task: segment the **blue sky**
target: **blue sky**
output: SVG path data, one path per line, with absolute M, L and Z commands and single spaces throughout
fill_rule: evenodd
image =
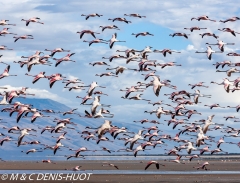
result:
M 14 49 L 13 51 L 0 51 L 3 56 L 0 60 L 5 61 L 11 65 L 10 73 L 19 75 L 16 77 L 9 77 L 0 80 L 0 85 L 8 85 L 10 89 L 26 86 L 30 87 L 29 91 L 36 93 L 35 97 L 52 99 L 65 104 L 73 108 L 77 108 L 82 114 L 85 109 L 89 110 L 89 106 L 80 106 L 81 99 L 76 99 L 77 94 L 84 97 L 87 91 L 69 91 L 63 88 L 64 84 L 56 82 L 51 90 L 48 81 L 43 79 L 34 84 L 31 83 L 33 78 L 24 75 L 27 71 L 26 67 L 20 68 L 18 64 L 13 64 L 13 61 L 23 60 L 20 56 L 29 56 L 38 51 L 60 47 L 71 50 L 75 55 L 71 57 L 77 63 L 61 63 L 58 67 L 54 67 L 55 61 L 50 59 L 54 66 L 34 66 L 30 74 L 37 74 L 41 71 L 46 71 L 46 76 L 58 72 L 69 78 L 79 78 L 87 85 L 96 80 L 101 85 L 108 87 L 101 90 L 110 96 L 102 96 L 102 103 L 111 105 L 110 111 L 115 115 L 114 120 L 130 123 L 134 120 L 139 120 L 144 118 L 157 119 L 154 115 L 143 114 L 145 110 L 157 109 L 143 101 L 132 101 L 120 99 L 125 94 L 118 90 L 135 85 L 137 81 L 144 81 L 141 73 L 126 71 L 117 78 L 106 77 L 100 78 L 94 75 L 105 72 L 107 67 L 103 66 L 92 67 L 87 63 L 101 61 L 103 56 L 108 57 L 115 54 L 117 49 L 124 50 L 128 48 L 143 49 L 147 46 L 152 46 L 154 50 L 168 48 L 181 51 L 181 54 L 174 53 L 165 57 L 159 53 L 149 53 L 149 59 L 157 59 L 159 63 L 175 61 L 183 67 L 157 68 L 157 72 L 162 79 L 168 79 L 179 89 L 194 92 L 188 85 L 203 81 L 211 87 L 207 88 L 199 88 L 202 94 L 214 95 L 211 99 L 200 98 L 202 104 L 186 107 L 190 109 L 196 109 L 204 114 L 199 119 L 205 118 L 210 115 L 215 114 L 216 120 L 237 127 L 236 123 L 224 121 L 223 116 L 230 115 L 240 116 L 232 109 L 216 109 L 210 110 L 202 105 L 217 103 L 224 106 L 230 105 L 235 106 L 240 104 L 239 91 L 227 94 L 221 85 L 209 85 L 211 81 L 221 82 L 223 78 L 227 77 L 225 73 L 217 73 L 212 63 L 230 60 L 235 63 L 240 60 L 236 57 L 227 57 L 225 53 L 239 51 L 240 34 L 235 37 L 230 34 L 217 31 L 218 28 L 230 27 L 240 33 L 239 21 L 226 23 L 190 20 L 193 17 L 197 17 L 205 14 L 218 21 L 239 15 L 239 5 L 233 1 L 227 2 L 222 0 L 216 1 L 170 1 L 166 2 L 158 1 L 116 1 L 98 0 L 82 1 L 73 0 L 69 1 L 44 0 L 36 1 L 27 0 L 19 2 L 14 0 L 0 2 L 2 9 L 0 19 L 8 19 L 10 23 L 17 23 L 15 27 L 11 27 L 10 31 L 20 35 L 33 34 L 34 40 L 20 40 L 15 43 L 12 34 L 1 38 L 1 44 Z M 214 54 L 211 62 L 207 59 L 206 54 L 195 54 L 196 49 L 204 51 L 206 47 L 205 42 L 216 43 L 216 39 L 209 37 L 200 38 L 199 34 L 205 32 L 205 30 L 191 32 L 182 28 L 191 26 L 208 27 L 207 32 L 215 32 L 224 42 L 234 42 L 235 46 L 227 46 L 224 53 Z M 94 44 L 90 47 L 83 40 L 93 40 L 93 36 L 85 35 L 81 40 L 76 32 L 85 29 L 90 29 L 101 33 L 97 37 L 109 40 L 113 33 L 117 32 L 119 41 L 124 39 L 127 43 L 118 43 L 110 50 L 108 45 L 100 44 Z M 163 94 L 172 92 L 175 90 L 163 87 L 158 98 L 153 93 L 151 86 L 144 92 L 143 97 L 155 101 L 162 100 L 170 102 Z M 129 24 L 121 22 L 111 22 L 107 18 L 124 17 L 123 13 L 136 13 L 148 16 L 142 19 L 130 17 L 125 17 L 133 22 Z M 21 18 L 27 19 L 36 16 L 40 17 L 44 24 L 31 23 L 27 28 Z M 120 30 L 107 30 L 101 32 L 100 25 L 110 25 L 113 24 L 119 26 Z M 153 33 L 153 37 L 149 36 L 136 38 L 130 34 L 146 31 Z M 190 35 L 188 40 L 182 37 L 169 37 L 173 32 L 184 32 Z M 86 21 L 80 14 L 98 13 L 104 15 L 100 17 L 90 18 Z M 124 58 L 111 62 L 111 68 L 119 65 L 126 66 Z M 57 53 L 54 58 L 62 58 L 66 53 Z M 137 63 L 131 63 L 126 67 L 137 68 Z M 233 74 L 231 80 L 237 78 L 240 74 Z M 193 121 L 197 120 L 200 116 L 193 116 Z M 6 66 L 1 64 L 0 69 L 4 70 Z M 163 116 L 161 121 L 170 117 Z M 217 46 L 213 46 L 213 50 L 218 50 Z M 46 50 L 43 54 L 50 54 Z M 165 125 L 163 128 L 168 129 Z

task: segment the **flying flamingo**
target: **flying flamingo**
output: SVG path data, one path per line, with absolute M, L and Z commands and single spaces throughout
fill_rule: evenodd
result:
M 99 142 L 102 141 L 107 141 L 112 142 L 114 141 L 110 141 L 110 139 L 106 137 L 100 137 L 102 138 L 98 138 L 96 141 L 97 144 L 101 143 Z
M 0 145 L 2 146 L 5 141 L 7 142 L 8 141 L 14 141 L 12 138 L 7 136 L 8 137 L 6 137 L 2 139 L 0 139 Z
M 111 66 L 109 65 L 105 62 L 95 62 L 94 63 L 90 63 L 88 64 L 94 66 L 97 65 L 104 65 Z
M 207 20 L 211 21 L 216 22 L 216 20 L 209 19 L 209 17 L 205 15 L 201 16 L 200 16 L 196 18 L 195 17 L 191 18 L 191 21 L 195 19 L 199 21 L 202 20 Z
M 116 50 L 116 52 L 124 52 L 127 57 L 130 57 L 132 53 L 134 56 L 135 54 L 135 52 L 140 52 L 138 50 L 132 49 L 128 49 L 124 50 L 120 51 L 122 50 Z
M 105 41 L 107 40 L 99 39 L 94 39 L 96 40 L 88 41 L 84 40 L 83 42 L 88 42 L 89 44 L 90 47 L 93 43 L 100 43 L 109 44 Z
M 6 23 L 10 20 L 1 20 L 0 23 L 0 25 L 4 26 L 5 25 L 9 25 L 16 26 L 16 24 L 10 24 Z
M 116 39 L 117 37 L 117 33 L 114 33 L 112 36 L 111 40 L 110 38 L 109 46 L 111 50 L 115 42 L 127 42 L 125 41 L 120 41 Z
M 116 167 L 114 168 L 119 169 L 118 166 L 117 166 L 113 164 L 105 164 L 101 166 L 105 166 Z
M 45 76 L 45 72 L 40 72 L 39 74 L 35 75 L 31 75 L 27 73 L 25 75 L 29 76 L 33 76 L 34 78 L 32 82 L 34 84 L 42 78 L 48 78 Z
M 45 51 L 51 51 L 51 52 L 50 56 L 52 57 L 56 54 L 54 53 L 61 52 L 70 52 L 70 50 L 66 50 L 62 48 L 54 48 L 56 49 L 52 50 L 45 49 Z
M 197 51 L 194 53 L 207 53 L 207 56 L 209 60 L 211 60 L 212 54 L 213 53 L 223 53 L 218 51 L 213 51 L 211 47 L 212 46 L 208 46 L 206 51 L 202 52 Z
M 229 153 L 221 150 L 223 149 L 216 148 L 218 149 L 215 149 L 211 151 L 211 155 L 215 153 L 221 152 L 225 152 L 227 154 Z
M 26 21 L 26 26 L 28 26 L 30 22 L 41 23 L 39 24 L 43 24 L 45 23 L 38 21 L 41 19 L 38 17 L 34 17 L 27 20 L 23 19 L 20 21 Z
M 147 166 L 145 168 L 146 171 L 150 165 L 155 164 L 157 169 L 159 169 L 159 165 L 164 166 L 166 165 L 162 164 L 161 164 L 156 161 L 152 161 L 148 162 Z
M 211 83 L 220 85 L 224 85 L 224 88 L 227 93 L 229 93 L 230 87 L 230 85 L 233 85 L 229 80 L 228 78 L 224 78 L 222 83 L 218 83 L 213 81 L 211 81 Z
M 112 72 L 109 72 L 105 73 L 97 74 L 94 76 L 100 76 L 101 77 L 106 76 L 110 76 L 117 77 L 119 76 L 115 75 L 116 74 Z
M 41 113 L 37 111 L 36 111 L 31 118 L 31 123 L 33 123 L 37 118 L 44 117 L 49 117 L 51 116 L 46 116 Z
M 74 155 L 71 155 L 67 156 L 67 160 L 73 157 L 75 158 L 84 157 L 83 155 L 80 155 L 80 152 L 85 151 L 87 151 L 87 147 L 86 149 L 82 148 L 78 148 L 80 149 L 76 150 Z M 71 148 L 70 150 L 72 150 Z
M 220 37 L 218 36 L 213 33 L 206 32 L 208 33 L 198 34 L 203 38 L 205 36 L 211 36 L 215 38 L 216 39 L 218 39 Z
M 148 32 L 141 32 L 139 33 L 135 33 L 137 34 L 132 33 L 133 36 L 134 34 L 136 38 L 139 36 L 145 36 L 149 35 L 154 36 L 154 35 Z
M 189 86 L 193 86 L 190 88 L 192 89 L 196 87 L 203 87 L 208 88 L 210 86 L 206 86 L 202 84 L 205 82 L 198 82 L 200 83 L 193 84 L 189 84 Z
M 201 115 L 201 113 L 199 113 L 195 110 L 189 110 L 185 112 L 185 116 L 188 112 L 188 119 L 190 119 L 193 114 L 197 114 Z
M 101 86 L 100 86 L 96 83 L 98 82 L 93 82 L 89 85 L 84 87 L 88 87 L 89 87 L 88 92 L 87 92 L 89 96 L 91 96 L 93 92 L 96 87 L 105 88 L 107 87 Z M 81 86 L 83 87 L 85 86 Z
M 86 15 L 82 14 L 81 16 L 85 16 L 86 18 L 87 21 L 90 17 L 97 17 L 95 16 L 99 17 L 104 16 L 97 13 L 93 13 L 91 14 Z
M 166 85 L 160 82 L 160 78 L 156 76 L 152 76 L 154 80 L 153 81 L 153 89 L 154 93 L 158 98 L 160 91 L 161 87 Z
M 189 161 L 192 161 L 193 158 L 199 158 L 199 155 L 194 155 L 192 156 L 186 156 L 184 157 L 189 158 Z
M 153 48 L 151 46 L 147 46 L 142 50 L 137 52 L 140 52 L 141 56 L 142 54 L 143 59 L 146 59 L 147 61 L 147 56 L 149 56 L 145 54 L 150 53 L 152 52 L 151 48 Z
M 42 160 L 43 163 L 51 163 L 55 164 L 57 163 L 53 163 L 50 159 L 46 160 Z
M 141 18 L 146 18 L 146 16 L 143 16 L 137 13 L 133 13 L 131 14 L 124 14 L 124 16 L 134 17 Z
M 206 152 L 211 152 L 211 149 L 210 151 L 209 146 L 208 146 L 204 147 L 204 148 L 200 150 L 200 155 L 203 155 L 205 151 Z
M 102 32 L 106 29 L 112 29 L 121 30 L 115 25 L 110 25 L 108 26 L 100 26 L 98 27 L 102 28 Z
M 226 54 L 228 56 L 240 56 L 240 54 L 239 53 L 231 52 Z M 238 63 L 237 66 L 239 65 Z
M 67 170 L 78 171 L 82 170 L 79 168 L 82 166 L 76 166 L 71 169 L 64 169 Z
M 229 108 L 236 108 L 236 111 L 239 112 L 240 110 L 240 105 L 235 106 L 237 107 L 226 106 Z
M 193 147 L 193 143 L 192 142 L 188 142 L 187 151 L 188 154 L 191 154 L 191 152 L 197 150 L 197 149 Z
M 167 53 L 172 54 L 173 52 L 178 53 L 182 53 L 174 50 L 169 49 L 157 50 L 156 49 L 152 51 L 155 53 L 162 53 L 165 58 Z
M 92 94 L 97 95 L 104 95 L 108 96 L 108 94 L 106 94 L 101 91 L 96 91 Z
M 206 134 L 208 130 L 210 125 L 216 125 L 223 126 L 221 124 L 217 124 L 212 122 L 213 118 L 215 115 L 211 115 L 210 117 L 209 115 L 207 120 L 203 120 L 204 123 L 205 121 L 205 124 L 202 129 L 201 131 L 201 127 L 200 129 L 199 127 L 200 133 L 203 132 L 203 134 Z
M 111 128 L 111 124 L 112 122 L 108 120 L 105 120 L 103 124 L 99 127 L 97 131 L 98 135 L 99 140 L 105 132 Z
M 216 69 L 218 69 L 218 67 L 222 65 L 222 67 L 223 69 L 225 65 L 226 66 L 227 64 L 227 66 L 231 66 L 231 61 L 226 60 L 226 61 L 221 62 L 217 62 L 214 64 L 212 64 L 216 66 Z
M 84 97 L 77 96 L 76 98 L 82 98 L 82 100 L 81 104 L 85 105 L 84 104 L 88 101 L 86 100 L 92 99 L 92 96 L 87 95 Z
M 134 96 L 129 98 L 129 100 L 140 100 L 149 101 L 151 100 L 143 99 L 141 97 L 142 94 L 137 94 Z
M 145 81 L 151 76 L 155 76 L 155 71 L 151 72 L 147 74 L 143 74 L 141 75 L 145 75 L 144 81 L 145 79 Z
M 148 149 L 145 149 L 145 145 L 143 144 L 139 145 L 134 151 L 134 155 L 136 158 L 138 151 L 143 151 Z M 132 150 L 131 147 L 130 150 Z M 149 148 L 149 150 L 150 150 L 150 149 Z
M 14 126 L 8 129 L 8 133 L 14 133 L 11 131 L 20 131 L 21 130 L 18 126 Z
M 49 78 L 50 80 L 49 84 L 50 86 L 51 89 L 53 85 L 56 81 L 64 80 L 63 79 L 67 77 L 63 77 L 62 74 L 56 73 L 58 74 L 55 74 L 53 77 Z
M 238 17 L 233 17 L 225 20 L 221 20 L 218 22 L 222 22 L 225 23 L 231 21 L 229 22 L 233 22 L 239 20 L 240 20 L 240 18 Z
M 41 150 L 35 149 L 31 149 L 27 151 L 26 154 L 38 152 L 44 152 Z M 20 151 L 23 152 L 25 151 Z
M 77 90 L 86 90 L 81 87 L 83 86 L 76 86 L 66 87 L 66 86 L 63 88 L 69 88 L 69 91 L 74 90 L 72 89 Z
M 18 41 L 20 39 L 34 39 L 32 35 L 24 35 L 22 36 L 17 36 L 19 37 L 14 36 L 13 38 L 15 38 L 14 42 Z
M 112 68 L 108 68 L 105 70 L 116 70 L 115 74 L 116 73 L 117 76 L 119 73 L 123 73 L 125 69 L 126 70 L 134 70 L 136 69 L 132 69 L 121 66 L 117 66 L 119 67 Z
M 67 85 L 72 84 L 83 83 L 79 81 L 81 81 L 81 80 L 77 78 L 69 80 L 63 80 L 62 84 L 63 83 L 67 83 L 66 84 L 65 86 L 69 86 Z
M 219 148 L 221 144 L 225 142 L 224 139 L 224 137 L 222 137 L 218 140 L 217 144 L 217 148 Z
M 177 32 L 177 33 L 170 34 L 169 36 L 175 37 L 176 36 L 182 36 L 186 38 L 187 39 L 189 38 L 187 37 L 191 34 L 181 33 Z
M 5 78 L 3 77 L 14 76 L 18 76 L 16 75 L 11 75 L 9 74 L 10 66 L 9 64 L 5 69 L 3 73 L 0 75 L 0 79 Z
M 67 114 L 77 114 L 73 112 L 79 108 L 74 108 L 76 109 L 73 109 L 69 111 L 63 112 L 63 116 Z
M 27 132 L 31 130 L 28 129 L 22 129 L 20 133 L 20 136 L 18 138 L 18 148 L 20 146 L 23 139 L 25 135 L 28 135 L 37 136 L 35 135 L 30 134 Z
M 189 28 L 185 28 L 183 29 L 187 29 L 191 31 L 192 32 L 195 30 L 207 29 L 207 28 L 193 27 Z
M 197 104 L 199 99 L 199 97 L 204 97 L 211 98 L 211 95 L 208 95 L 200 94 L 200 90 L 195 90 L 195 93 L 190 95 L 194 96 L 194 100 L 195 104 Z
M 17 35 L 17 34 L 9 32 L 7 31 L 11 28 L 5 28 L 1 31 L 0 32 L 1 37 L 2 35 L 9 34 Z
M 197 168 L 197 170 L 201 168 L 201 169 L 208 170 L 210 170 L 205 167 L 210 164 L 208 162 L 204 162 L 201 166 L 197 167 L 193 167 L 193 168 Z
M 220 31 L 224 32 L 228 32 L 232 34 L 232 35 L 236 37 L 236 34 L 240 34 L 240 33 L 233 30 L 229 28 L 223 28 L 221 29 L 217 29 Z
M 60 142 L 55 145 L 53 151 L 54 149 L 54 156 L 59 148 L 65 146 L 60 143 L 62 142 Z
M 235 116 L 225 116 L 222 118 L 226 118 L 226 122 L 228 119 L 240 119 L 235 117 Z
M 129 23 L 131 23 L 131 21 L 127 21 L 126 18 L 122 18 L 119 17 L 111 19 L 110 18 L 107 20 L 112 20 L 114 22 L 115 21 L 119 21 L 124 22 L 128 24 Z
M 225 108 L 226 107 L 222 107 L 218 104 L 214 104 L 210 105 L 203 105 L 206 106 L 210 107 L 210 109 L 213 109 L 213 107 Z
M 9 94 L 6 96 L 8 96 L 7 100 L 10 104 L 12 102 L 13 98 L 17 97 L 21 97 L 18 95 L 20 95 L 20 91 L 14 90 L 11 91 L 7 93 Z M 24 98 L 24 97 L 23 96 L 23 98 Z
M 158 63 L 157 66 L 161 66 L 162 69 L 168 66 L 183 66 L 180 64 L 176 64 L 176 62 L 167 62 L 169 63 L 164 63 L 162 64 Z
M 142 89 L 136 86 L 132 86 L 129 88 L 125 88 L 128 90 L 122 90 L 122 89 L 119 91 L 126 91 L 124 98 L 126 98 L 131 94 L 129 93 L 136 92 L 142 92 L 145 90 L 139 90 Z
M 186 164 L 184 162 L 180 162 L 180 160 L 182 156 L 178 155 L 177 154 L 177 158 L 175 160 L 171 160 L 171 162 L 182 164 Z
M 226 72 L 227 76 L 230 77 L 231 77 L 231 74 L 234 73 L 239 73 L 240 71 L 240 70 L 239 70 L 236 68 L 231 68 L 231 69 L 224 71 L 216 70 L 216 72 Z
M 0 50 L 14 50 L 6 47 L 8 46 L 2 45 L 1 45 L 0 48 Z
M 109 60 L 111 63 L 113 59 L 123 58 L 127 58 L 121 55 L 114 55 L 112 56 L 108 57 L 110 58 L 102 57 L 102 59 L 109 59 Z
M 238 87 L 238 86 L 240 83 L 240 77 L 239 77 L 232 82 L 234 82 L 234 86 L 237 87 Z
M 76 53 L 70 53 L 72 54 L 68 54 L 64 57 L 59 59 L 54 58 L 52 59 L 56 60 L 55 68 L 56 67 L 62 62 L 65 61 L 70 62 L 68 61 L 73 62 L 77 62 L 75 61 L 70 59 L 70 57 L 74 55 Z
M 94 102 L 93 100 L 92 104 L 88 104 L 88 105 L 92 105 L 91 110 L 92 115 L 95 115 L 97 107 L 100 106 L 110 107 L 110 105 L 100 104 L 100 96 L 95 96 L 94 98 Z
M 67 138 L 65 138 L 65 135 L 68 133 L 66 132 L 65 132 L 58 137 L 53 137 L 52 135 L 53 138 L 57 138 L 56 144 L 57 143 L 59 143 L 62 139 L 71 140 Z
M 82 31 L 81 31 L 76 32 L 80 34 L 80 40 L 82 38 L 84 34 L 91 34 L 96 40 L 95 34 L 101 34 L 90 30 L 84 30 Z
M 143 139 L 142 134 L 144 130 L 138 130 L 140 131 L 136 134 L 134 136 L 131 140 L 130 143 L 130 148 L 132 151 L 134 144 L 138 141 L 136 140 Z M 143 148 L 143 144 L 139 145 L 142 147 L 140 148 Z M 135 155 L 135 152 L 134 153 Z
M 205 43 L 208 45 L 218 45 L 219 49 L 223 52 L 224 52 L 224 45 L 235 45 L 235 43 L 224 43 L 223 41 L 219 40 L 218 39 L 218 43 L 214 44 Z

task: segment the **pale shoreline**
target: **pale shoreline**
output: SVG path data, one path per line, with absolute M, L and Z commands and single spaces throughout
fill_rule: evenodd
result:
M 70 169 L 76 166 L 82 166 L 81 169 L 88 170 L 116 170 L 115 168 L 101 165 L 108 163 L 111 163 L 118 166 L 119 170 L 143 170 L 149 161 L 150 160 L 85 160 L 73 159 L 66 161 L 51 161 L 54 163 L 43 163 L 40 161 L 12 161 L 0 162 L 0 170 L 61 170 Z M 180 161 L 186 164 L 180 164 L 163 160 L 159 160 L 158 162 L 167 166 L 160 166 L 159 170 L 170 171 L 190 171 L 197 170 L 192 167 L 196 166 L 200 166 L 204 162 L 208 161 L 210 165 L 206 167 L 212 171 L 240 171 L 240 159 L 224 160 L 213 160 L 195 159 L 191 161 L 185 160 Z M 147 170 L 156 170 L 155 166 L 150 166 Z M 175 159 L 173 156 L 171 159 Z

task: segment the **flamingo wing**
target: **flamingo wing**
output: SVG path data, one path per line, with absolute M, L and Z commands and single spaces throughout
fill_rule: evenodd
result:
M 149 162 L 145 168 L 146 171 L 152 163 L 153 162 Z
M 53 85 L 56 81 L 56 79 L 54 78 L 50 80 L 50 87 L 51 89 Z

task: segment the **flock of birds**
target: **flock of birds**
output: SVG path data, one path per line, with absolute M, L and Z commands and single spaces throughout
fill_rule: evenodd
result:
M 23 87 L 19 90 L 5 91 L 0 104 L 7 106 L 1 110 L 8 113 L 13 118 L 13 113 L 17 113 L 16 124 L 20 123 L 22 118 L 30 118 L 31 123 L 37 123 L 38 119 L 44 117 L 49 118 L 53 114 L 58 113 L 64 115 L 77 115 L 81 118 L 106 118 L 101 126 L 97 128 L 87 127 L 79 133 L 79 138 L 86 140 L 96 140 L 96 145 L 103 144 L 102 140 L 112 142 L 118 139 L 128 148 L 119 149 L 118 152 L 127 152 L 132 153 L 136 158 L 138 151 L 148 151 L 151 146 L 154 148 L 160 148 L 167 145 L 170 140 L 179 143 L 179 146 L 167 150 L 167 155 L 176 155 L 176 159 L 168 160 L 172 162 L 185 164 L 181 160 L 182 155 L 179 154 L 184 148 L 189 156 L 185 156 L 191 160 L 209 152 L 210 154 L 223 153 L 228 153 L 220 148 L 222 143 L 236 144 L 240 147 L 240 143 L 235 143 L 228 141 L 225 142 L 224 137 L 239 137 L 240 130 L 230 126 L 224 127 L 224 123 L 214 123 L 214 115 L 209 116 L 194 122 L 190 122 L 192 115 L 204 115 L 195 110 L 186 109 L 188 105 L 193 105 L 201 103 L 201 97 L 211 98 L 210 95 L 201 94 L 200 90 L 196 89 L 195 91 L 177 90 L 177 86 L 172 85 L 170 79 L 161 80 L 156 68 L 177 67 L 183 66 L 175 62 L 159 63 L 155 60 L 147 59 L 151 53 L 161 53 L 165 57 L 169 54 L 182 53 L 178 51 L 169 49 L 157 50 L 152 50 L 152 46 L 147 46 L 141 50 L 132 49 L 122 50 L 117 50 L 117 54 L 107 57 L 102 57 L 103 61 L 88 64 L 94 67 L 99 66 L 103 67 L 107 66 L 108 72 L 98 73 L 95 75 L 101 77 L 119 77 L 127 71 L 136 72 L 143 75 L 143 80 L 125 89 L 120 89 L 125 93 L 121 98 L 125 100 L 143 100 L 154 106 L 159 105 L 157 109 L 144 112 L 156 115 L 156 120 L 152 120 L 144 119 L 133 122 L 142 124 L 143 128 L 137 132 L 130 131 L 125 127 L 121 127 L 115 126 L 113 122 L 108 119 L 114 116 L 109 110 L 105 110 L 111 106 L 101 103 L 101 95 L 109 96 L 107 92 L 97 91 L 97 88 L 107 88 L 104 86 L 100 86 L 96 81 L 86 85 L 79 79 L 69 79 L 60 73 L 55 73 L 48 75 L 43 71 L 36 74 L 30 74 L 32 67 L 38 65 L 52 65 L 49 59 L 56 60 L 55 67 L 59 67 L 62 62 L 76 62 L 70 58 L 75 54 L 68 50 L 62 48 L 48 49 L 44 49 L 50 54 L 42 55 L 43 51 L 36 51 L 36 53 L 27 57 L 21 56 L 27 60 L 15 62 L 22 68 L 26 65 L 28 71 L 27 76 L 33 77 L 33 85 L 41 79 L 49 80 L 49 87 L 52 88 L 57 81 L 61 81 L 69 91 L 76 90 L 87 90 L 87 96 L 76 96 L 82 99 L 81 104 L 91 106 L 90 111 L 85 110 L 85 115 L 79 114 L 75 108 L 69 111 L 61 111 L 57 112 L 52 109 L 37 109 L 31 105 L 18 102 L 12 103 L 13 98 L 22 97 L 28 95 L 36 95 L 27 92 L 28 87 Z M 33 144 L 37 146 L 42 145 L 45 147 L 30 149 L 25 152 L 26 154 L 44 151 L 48 149 L 52 150 L 54 155 L 58 153 L 59 149 L 67 148 L 75 153 L 67 155 L 67 159 L 84 157 L 81 152 L 91 151 L 95 152 L 100 150 L 90 150 L 86 147 L 82 147 L 78 149 L 73 149 L 62 144 L 62 140 L 72 140 L 66 137 L 69 131 L 75 130 L 74 125 L 78 125 L 71 121 L 72 118 L 59 119 L 55 118 L 52 126 L 47 126 L 41 129 L 25 128 L 20 128 L 19 126 L 3 127 L 4 131 L 0 136 L 4 136 L 0 141 L 0 146 L 7 146 L 9 141 L 17 141 L 17 147 L 20 148 L 24 145 Z M 226 93 L 233 92 L 240 89 L 240 77 L 230 80 L 229 78 L 236 73 L 240 72 L 237 67 L 239 67 L 240 63 L 233 63 L 230 61 L 215 62 L 216 69 L 227 66 L 229 69 L 225 71 L 216 70 L 219 72 L 226 72 L 227 76 L 221 83 L 211 82 L 213 84 L 223 85 L 224 89 Z M 95 37 L 101 33 L 90 30 L 77 31 L 81 40 L 86 34 L 90 34 L 95 39 L 90 41 L 84 40 L 82 42 L 88 42 L 89 46 L 99 43 L 108 44 L 111 50 L 118 42 L 125 42 L 125 40 L 118 40 L 115 32 L 109 40 L 97 38 Z M 214 53 L 224 53 L 224 45 L 234 45 L 234 43 L 226 43 L 220 40 L 218 36 L 211 32 L 207 32 L 199 35 L 203 38 L 207 36 L 212 36 L 218 40 L 217 43 L 207 43 L 207 50 L 202 52 L 198 51 L 195 53 L 206 53 L 210 61 Z M 173 92 L 163 96 L 168 96 L 172 103 L 164 103 L 162 100 L 153 102 L 147 99 L 142 98 L 142 93 L 152 86 L 154 96 L 159 97 L 162 87 L 172 88 Z M 36 130 L 42 133 L 56 134 L 60 134 L 57 138 L 55 145 L 41 144 L 41 137 L 29 142 L 23 141 L 25 136 L 36 136 Z M 0 32 L 0 36 L 14 35 L 14 42 L 20 41 L 20 39 L 33 39 L 33 35 L 26 35 L 20 36 L 8 31 L 11 28 L 5 28 Z M 181 126 L 175 137 L 163 132 L 160 128 L 159 124 L 172 125 L 174 131 L 179 124 Z M 10 74 L 10 65 L 2 61 L 0 63 L 8 65 L 0 76 L 0 80 L 10 76 L 17 76 Z M 34 17 L 27 20 L 23 19 L 28 27 L 33 23 L 45 24 L 38 17 Z M 220 139 L 207 135 L 210 130 L 222 130 L 223 135 Z M 111 63 L 118 59 L 126 59 L 126 65 L 110 68 Z M 218 104 L 213 104 L 209 105 L 204 105 L 211 108 L 235 108 L 238 113 L 240 110 L 240 105 L 223 107 Z M 203 82 L 199 82 L 188 85 L 193 89 L 203 87 L 208 88 L 211 87 Z M 120 22 L 128 24 L 132 23 L 125 18 L 117 17 L 108 20 L 115 23 Z M 109 25 L 105 26 L 100 26 L 102 32 L 108 29 L 121 30 L 117 25 Z M 191 35 L 180 31 L 169 35 L 173 37 L 182 36 L 187 39 Z M 201 16 L 190 20 L 207 21 L 217 22 L 212 20 L 207 16 Z M 155 36 L 149 32 L 132 33 L 137 38 L 141 36 Z M 158 170 L 160 165 L 166 166 L 156 161 L 151 161 L 146 165 L 145 170 L 151 165 L 155 164 Z M 235 36 L 239 33 L 229 28 L 224 28 L 218 31 L 228 32 Z M 95 13 L 94 14 L 84 15 L 87 20 L 97 17 L 103 17 L 99 14 Z M 124 16 L 135 18 L 147 18 L 138 14 L 124 14 Z M 233 17 L 226 20 L 219 20 L 223 23 L 236 21 L 240 19 L 239 17 Z M 7 20 L 1 20 L 0 25 L 10 27 L 16 24 L 9 24 Z M 195 27 L 185 28 L 191 32 L 208 28 Z M 59 52 L 68 52 L 67 56 L 60 58 L 55 58 Z M 169 115 L 169 120 L 159 123 L 162 115 Z M 125 66 L 131 62 L 137 63 L 135 68 L 129 68 Z M 226 116 L 225 119 L 234 119 L 234 122 L 239 122 L 238 118 L 234 116 Z M 105 151 L 111 153 L 115 151 L 102 146 L 100 151 Z M 206 166 L 210 164 L 206 162 L 196 169 L 201 168 L 207 170 Z M 210 45 L 217 45 L 220 51 L 214 51 Z M 226 54 L 229 56 L 240 56 L 239 54 L 234 52 Z M 156 125 L 150 127 L 143 127 L 147 122 Z M 18 139 L 5 134 L 19 134 Z M 0 46 L 0 50 L 12 50 L 4 46 Z M 105 166 L 118 167 L 113 164 L 106 164 Z M 44 163 L 51 163 L 51 160 L 43 160 Z M 164 109 L 163 105 L 171 107 L 171 109 Z M 126 55 L 119 55 L 122 51 Z M 74 170 L 79 170 L 79 167 L 75 167 Z M 89 100 L 93 100 L 93 102 L 88 103 Z M 187 139 L 182 138 L 184 134 Z M 4 90 L 8 88 L 0 87 Z M 196 155 L 192 152 L 198 152 Z M 176 118 L 184 117 L 180 119 Z

